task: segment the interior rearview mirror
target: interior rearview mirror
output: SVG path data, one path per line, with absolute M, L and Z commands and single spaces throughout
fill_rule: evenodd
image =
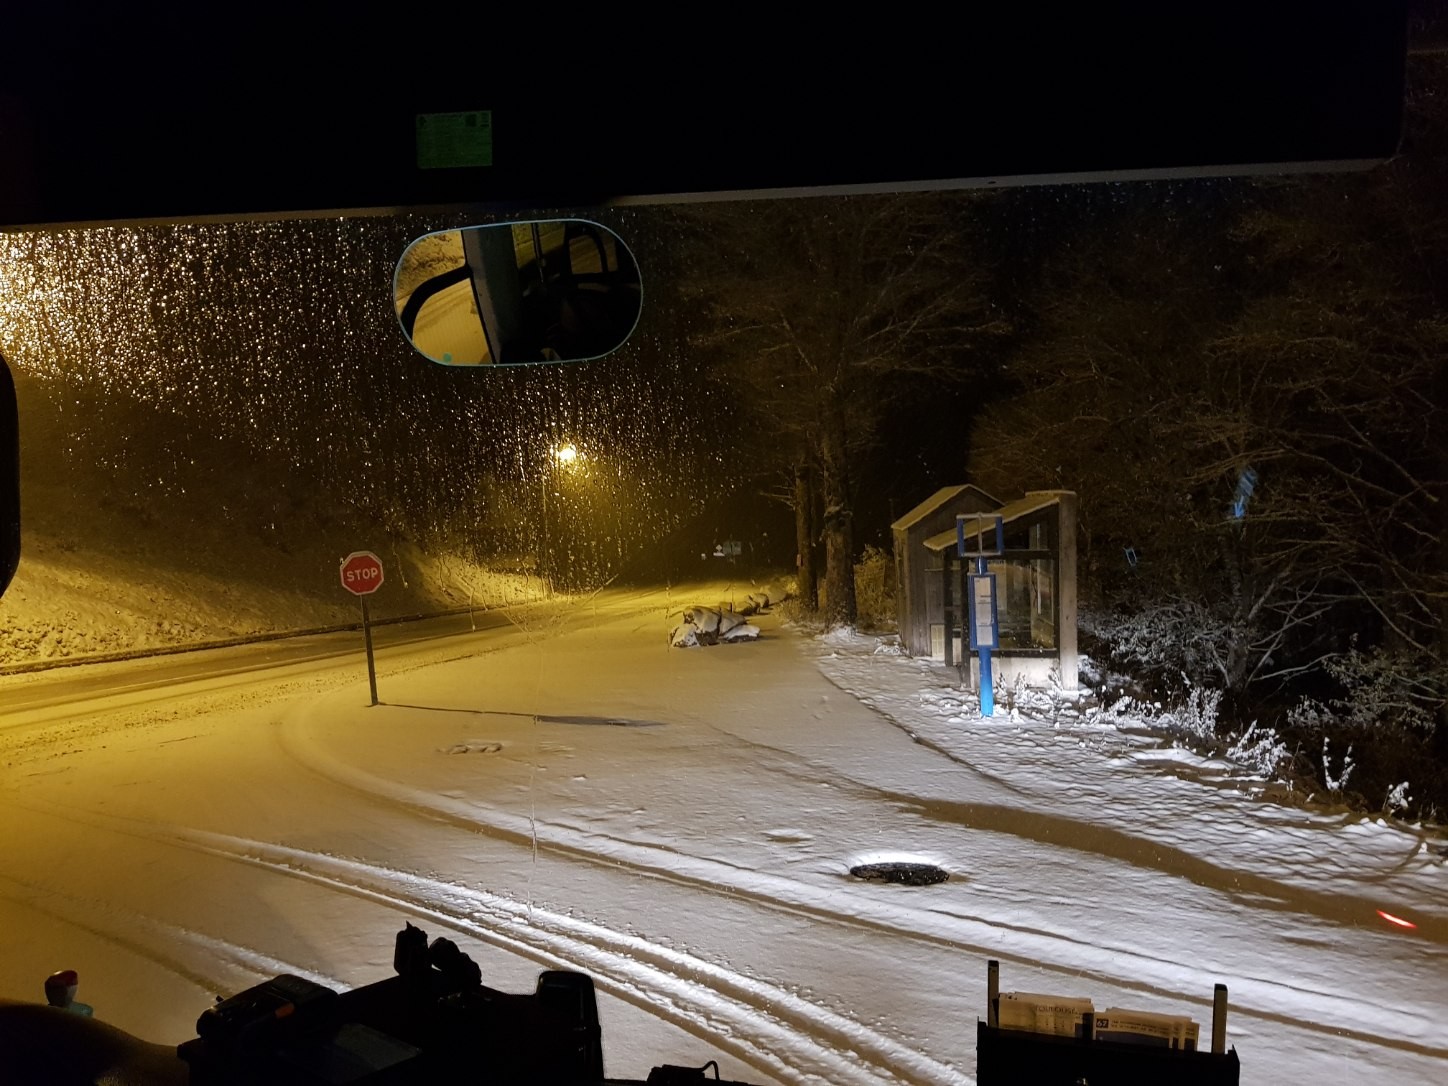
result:
M 624 241 L 609 228 L 586 220 L 564 219 L 484 225 L 428 234 L 412 242 L 400 257 L 394 276 L 394 302 L 404 334 L 418 351 L 434 362 L 450 365 L 517 365 L 582 361 L 604 356 L 624 344 L 639 319 L 642 293 L 637 263 Z

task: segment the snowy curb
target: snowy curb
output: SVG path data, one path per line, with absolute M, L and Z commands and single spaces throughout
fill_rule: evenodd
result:
M 309 636 L 360 630 L 363 623 L 357 621 L 322 626 L 263 632 L 221 639 L 71 656 L 0 665 L 0 676 L 17 675 L 91 664 L 116 662 L 180 654 Z M 554 601 L 533 601 L 524 605 L 503 604 L 490 607 L 462 606 L 436 611 L 370 619 L 369 624 L 374 627 L 421 621 L 469 613 L 490 613 L 558 602 Z

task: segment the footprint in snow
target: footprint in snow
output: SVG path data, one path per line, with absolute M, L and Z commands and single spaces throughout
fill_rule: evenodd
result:
M 440 748 L 440 752 L 447 754 L 457 754 L 480 753 L 488 754 L 500 752 L 503 748 L 502 743 L 487 741 L 466 741 L 444 748 Z
M 810 843 L 813 839 L 813 835 L 797 829 L 776 829 L 765 831 L 764 836 L 770 841 L 775 843 L 798 844 Z

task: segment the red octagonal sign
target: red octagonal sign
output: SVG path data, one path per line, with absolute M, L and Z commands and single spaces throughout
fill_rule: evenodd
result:
M 379 558 L 373 552 L 359 551 L 349 554 L 342 562 L 340 568 L 340 578 L 343 587 L 355 595 L 361 596 L 373 593 L 382 585 L 384 578 L 383 567 Z

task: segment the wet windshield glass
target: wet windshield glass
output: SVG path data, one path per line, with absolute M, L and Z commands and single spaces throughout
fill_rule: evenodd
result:
M 647 300 L 625 347 L 589 364 L 502 369 L 435 365 L 413 350 L 399 329 L 392 271 L 412 240 L 473 223 L 418 216 L 69 230 L 0 235 L 0 344 L 20 400 L 25 552 L 0 609 L 1 997 L 40 1000 L 45 976 L 72 967 L 95 1016 L 154 1041 L 184 1041 L 211 1000 L 285 971 L 341 990 L 390 974 L 393 934 L 406 921 L 457 941 L 495 989 L 530 992 L 540 969 L 578 969 L 596 978 L 610 1074 L 719 1059 L 725 1077 L 755 1082 L 954 1082 L 972 1077 L 992 958 L 1003 990 L 1192 1018 L 1208 1048 L 1214 984 L 1227 984 L 1244 1082 L 1335 1080 L 1347 1060 L 1384 1082 L 1437 1082 L 1448 1064 L 1448 897 L 1444 524 L 1445 179 L 1440 70 L 1418 74 L 1404 158 L 1370 173 L 1289 180 L 1170 182 L 592 211 L 636 256 Z

